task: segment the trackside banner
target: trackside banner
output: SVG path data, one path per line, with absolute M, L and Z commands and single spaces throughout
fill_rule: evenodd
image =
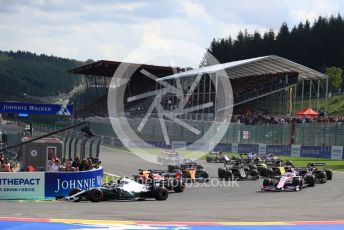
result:
M 72 189 L 74 188 L 87 189 L 95 187 L 99 187 L 103 185 L 103 168 L 88 171 L 72 172 L 45 172 L 45 197 L 67 196 Z
M 331 159 L 340 160 L 344 159 L 343 158 L 343 146 L 332 146 L 331 149 Z
M 69 116 L 73 114 L 73 105 L 48 104 L 33 104 L 29 103 L 9 102 L 0 102 L 0 113 L 14 113 L 31 114 L 52 115 Z
M 45 172 L 37 172 L 33 173 L 27 172 L 20 172 L 12 173 L 14 172 L 9 173 L 1 172 L 0 175 L 0 199 L 35 199 L 33 198 L 41 199 L 45 197 L 44 191 L 45 181 Z

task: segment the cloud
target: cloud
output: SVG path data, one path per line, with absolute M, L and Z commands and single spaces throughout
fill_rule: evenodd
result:
M 182 7 L 185 12 L 189 18 L 195 17 L 199 17 L 207 19 L 211 18 L 210 17 L 203 6 L 203 5 L 200 4 L 196 2 L 188 1 L 182 1 L 181 4 Z
M 320 16 L 328 17 L 332 15 L 336 15 L 342 11 L 343 13 L 344 2 L 342 1 L 326 0 L 312 0 L 310 5 L 310 1 L 304 0 L 297 1 L 293 0 L 292 1 L 286 0 L 285 0 L 285 4 L 288 6 L 290 15 L 291 15 L 294 20 L 292 22 L 297 23 L 301 21 L 304 22 L 307 20 L 311 22 L 312 22 Z
M 250 32 L 258 31 L 265 32 L 271 28 L 277 30 L 283 22 L 287 22 L 290 28 L 296 24 L 307 19 L 311 21 L 321 15 L 329 15 L 343 12 L 344 4 L 341 0 L 307 0 L 283 0 L 279 1 L 263 0 L 258 2 L 253 0 L 237 1 L 220 0 L 214 1 L 155 0 L 149 1 L 122 0 L 118 1 L 106 0 L 101 1 L 87 0 L 36 0 L 32 1 L 16 0 L 0 0 L 0 50 L 26 50 L 38 53 L 43 53 L 82 60 L 90 59 L 98 59 L 122 60 L 131 54 L 133 60 L 138 63 L 158 56 L 160 52 L 173 52 L 181 55 L 185 52 L 187 44 L 192 44 L 205 50 L 213 38 L 232 36 L 236 37 L 237 33 L 246 29 Z M 188 50 L 189 58 L 196 63 L 201 60 L 203 52 L 192 52 Z M 162 59 L 155 59 L 152 64 L 159 64 L 167 62 Z M 183 61 L 176 60 L 176 64 L 182 65 Z M 140 47 L 149 47 L 152 51 L 142 49 Z M 184 50 L 178 46 L 183 46 Z

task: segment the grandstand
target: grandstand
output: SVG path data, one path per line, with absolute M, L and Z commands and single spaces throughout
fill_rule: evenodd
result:
M 182 68 L 177 68 L 140 64 L 125 63 L 128 67 L 128 72 L 132 71 L 132 76 L 125 91 L 125 109 L 128 116 L 135 117 L 139 117 L 147 111 L 151 103 L 150 99 L 140 100 L 136 100 L 129 103 L 126 99 L 148 92 L 160 89 L 160 85 L 145 75 L 141 70 L 144 70 L 160 78 L 158 81 L 165 81 L 170 84 L 176 86 L 176 78 L 180 82 L 185 94 L 191 85 L 193 80 L 199 74 L 203 75 L 198 85 L 190 98 L 188 103 L 190 107 L 212 101 L 215 102 L 215 88 L 214 81 L 209 80 L 213 77 L 216 78 L 216 74 L 220 71 L 225 71 L 230 78 L 233 91 L 234 109 L 233 113 L 238 114 L 258 112 L 264 114 L 288 114 L 293 115 L 296 111 L 296 100 L 300 100 L 303 108 L 304 104 L 303 101 L 305 93 L 305 82 L 308 82 L 309 88 L 308 93 L 309 101 L 315 96 L 319 100 L 320 89 L 325 91 L 324 95 L 328 96 L 328 76 L 309 68 L 286 59 L 273 55 L 209 66 L 187 71 Z M 86 80 L 87 87 L 95 89 L 94 101 L 83 108 L 77 108 L 76 116 L 81 117 L 87 117 L 94 116 L 107 117 L 107 92 L 111 79 L 121 62 L 106 61 L 102 60 L 91 64 L 86 65 L 70 70 L 70 73 L 83 75 Z M 214 113 L 214 107 L 208 108 L 185 115 L 184 119 L 201 120 L 211 120 Z M 162 100 L 162 106 L 166 109 L 172 110 L 178 102 L 178 98 L 170 94 L 165 94 Z M 302 90 L 296 89 L 300 86 Z M 301 91 L 300 95 L 296 94 Z M 324 112 L 326 115 L 326 108 Z
M 103 60 L 85 65 L 69 70 L 69 73 L 80 75 L 84 76 L 87 89 L 94 89 L 93 101 L 89 101 L 86 106 L 76 108 L 76 117 L 88 117 L 95 116 L 106 117 L 108 116 L 107 105 L 107 92 L 112 78 L 115 72 L 120 65 L 129 65 L 128 75 L 131 70 L 133 70 L 132 76 L 128 84 L 126 91 L 125 99 L 131 96 L 155 89 L 155 82 L 148 78 L 140 72 L 143 68 L 158 77 L 164 77 L 184 70 L 180 68 L 176 68 L 143 64 L 124 63 L 120 62 Z
M 303 101 L 307 95 L 309 101 L 313 99 L 319 99 L 321 89 L 327 103 L 328 87 L 328 76 L 309 68 L 278 56 L 273 55 L 203 67 L 196 69 L 188 70 L 181 68 L 124 63 L 128 68 L 128 74 L 133 74 L 125 90 L 124 103 L 125 114 L 120 114 L 120 117 L 125 117 L 129 126 L 124 129 L 132 128 L 138 136 L 147 141 L 157 141 L 162 144 L 164 135 L 158 115 L 153 112 L 146 122 L 143 131 L 138 128 L 142 123 L 144 117 L 151 104 L 154 93 L 163 89 L 159 82 L 164 82 L 176 87 L 182 87 L 185 98 L 197 75 L 202 75 L 185 108 L 191 108 L 201 104 L 213 102 L 214 106 L 195 111 L 179 116 L 179 118 L 200 132 L 198 135 L 178 125 L 171 119 L 165 119 L 166 130 L 171 141 L 195 141 L 207 131 L 213 122 L 216 109 L 216 77 L 221 71 L 225 71 L 231 83 L 233 93 L 232 97 L 234 104 L 232 122 L 220 143 L 269 144 L 286 144 L 293 143 L 303 145 L 307 144 L 318 145 L 337 144 L 342 141 L 342 133 L 344 129 L 341 124 L 322 123 L 327 120 L 328 116 L 311 119 L 295 117 L 297 101 L 303 107 L 308 107 Z M 84 75 L 89 89 L 94 89 L 94 101 L 83 107 L 76 108 L 78 118 L 87 118 L 95 132 L 107 139 L 121 143 L 111 127 L 107 107 L 107 92 L 111 79 L 121 63 L 108 61 L 100 61 L 71 70 L 70 73 Z M 179 102 L 177 96 L 172 93 L 167 93 L 162 96 L 160 103 L 165 111 L 174 111 Z M 149 78 L 149 73 L 158 77 L 156 81 Z M 152 97 L 140 97 L 149 91 Z M 231 97 L 230 93 L 225 95 Z M 242 125 L 243 123 L 251 126 Z

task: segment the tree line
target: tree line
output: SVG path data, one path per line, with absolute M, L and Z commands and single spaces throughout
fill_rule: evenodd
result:
M 333 68 L 330 72 L 325 70 L 330 67 L 344 68 L 344 20 L 339 13 L 337 16 L 325 17 L 318 17 L 312 24 L 308 21 L 298 24 L 290 29 L 286 23 L 282 24 L 277 33 L 271 30 L 262 34 L 257 31 L 253 33 L 248 33 L 246 29 L 243 33 L 241 30 L 235 38 L 230 37 L 213 39 L 207 51 L 211 53 L 220 63 L 224 63 L 239 60 L 269 55 L 277 55 L 322 72 L 333 73 Z M 206 55 L 200 65 L 207 65 Z M 344 88 L 344 81 L 340 81 L 339 87 Z M 331 83 L 332 89 L 336 88 Z M 341 74 L 340 78 L 344 78 Z M 331 82 L 339 82 L 338 80 Z
M 83 63 L 75 60 L 74 60 L 45 55 L 38 55 L 34 53 L 19 51 L 15 52 L 11 51 L 0 51 L 0 100 L 22 100 L 30 101 L 30 97 L 34 97 L 55 96 L 64 93 L 70 92 L 74 87 L 80 83 L 81 79 L 77 76 L 73 76 L 66 71 L 79 66 Z

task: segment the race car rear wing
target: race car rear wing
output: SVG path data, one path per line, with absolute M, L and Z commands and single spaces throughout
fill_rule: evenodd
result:
M 313 162 L 309 163 L 308 162 L 307 166 L 322 166 L 322 167 L 327 165 L 324 163 L 311 163 Z
M 151 173 L 161 174 L 162 173 L 167 173 L 167 170 L 163 170 L 151 169 L 139 169 L 139 172 L 146 171 L 147 171 Z

